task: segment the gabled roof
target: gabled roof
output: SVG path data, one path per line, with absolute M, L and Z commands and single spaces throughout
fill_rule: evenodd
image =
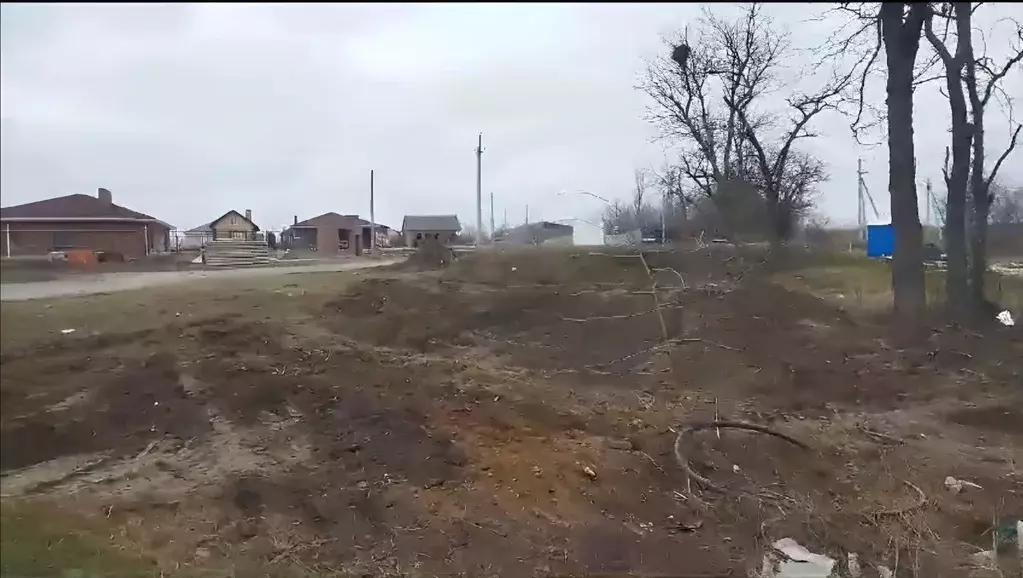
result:
M 212 233 L 211 223 L 207 223 L 185 231 L 187 233 Z
M 356 215 L 342 215 L 335 212 L 329 212 L 294 224 L 289 227 L 308 228 L 312 228 L 322 226 L 337 226 L 338 228 L 357 227 L 370 227 L 372 223 Z M 390 227 L 377 223 L 375 226 L 380 229 L 390 230 Z
M 152 216 L 134 211 L 112 203 L 107 203 L 94 196 L 82 194 L 74 194 L 0 209 L 0 219 L 15 221 L 24 219 L 31 220 L 50 220 L 59 221 L 64 220 L 87 219 L 95 220 L 102 219 L 134 220 L 160 222 Z
M 403 220 L 402 230 L 437 231 L 452 231 L 457 233 L 461 228 L 457 215 L 406 215 Z
M 357 217 L 357 223 L 359 226 L 366 227 L 373 226 L 378 229 L 388 231 L 392 229 L 385 225 L 378 223 L 375 224 L 367 220 Z
M 247 218 L 242 214 L 235 210 L 229 210 L 229 211 L 217 218 L 210 222 L 207 226 L 212 230 L 212 225 L 217 222 L 232 214 L 233 214 L 246 221 L 253 226 L 255 231 L 260 231 L 260 229 L 254 222 Z
M 326 226 L 343 225 L 351 225 L 360 219 L 357 215 L 342 215 L 335 212 L 328 212 L 318 216 L 295 223 L 292 227 L 301 227 L 299 228 Z

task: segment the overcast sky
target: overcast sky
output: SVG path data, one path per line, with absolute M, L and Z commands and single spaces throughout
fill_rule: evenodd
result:
M 643 120 L 647 98 L 635 89 L 644 59 L 664 49 L 659 37 L 697 20 L 700 4 L 501 4 L 376 4 L 14 5 L 2 5 L 2 104 L 2 199 L 5 206 L 104 187 L 112 190 L 116 202 L 186 229 L 207 222 L 230 209 L 252 209 L 257 223 L 268 229 L 330 211 L 369 216 L 369 170 L 376 169 L 377 221 L 400 228 L 403 214 L 457 213 L 464 222 L 475 222 L 475 135 L 484 133 L 483 192 L 495 194 L 496 221 L 522 222 L 528 203 L 531 219 L 595 218 L 601 202 L 585 196 L 556 196 L 559 191 L 588 190 L 605 197 L 628 197 L 635 167 L 660 166 L 666 154 L 653 128 Z M 835 223 L 854 223 L 856 216 L 856 158 L 865 158 L 871 192 L 887 213 L 887 151 L 856 146 L 842 117 L 820 117 L 817 128 L 824 136 L 806 146 L 827 162 L 833 179 L 824 188 L 819 208 Z M 920 92 L 916 110 L 919 177 L 939 182 L 949 112 L 935 86 Z M 810 46 L 824 37 L 830 24 L 807 22 L 823 5 L 769 4 L 766 9 L 792 30 L 794 45 Z M 992 112 L 988 122 L 989 149 L 999 149 L 1009 136 L 1003 112 Z M 1006 163 L 1005 179 L 1023 185 L 1023 149 Z M 985 6 L 982 25 L 1018 9 L 1008 2 Z M 1006 89 L 1023 100 L 1023 74 L 1007 79 Z M 988 37 L 993 52 L 1007 43 L 1006 34 Z

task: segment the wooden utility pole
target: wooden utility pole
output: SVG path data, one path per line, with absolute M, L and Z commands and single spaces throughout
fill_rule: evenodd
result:
M 479 248 L 482 244 L 483 236 L 481 188 L 481 158 L 483 150 L 482 147 L 482 134 L 480 133 L 478 137 L 478 146 L 476 150 L 477 162 L 476 194 L 477 208 L 477 222 L 476 247 Z
M 491 244 L 494 244 L 495 231 L 494 210 L 494 195 L 492 191 L 490 194 L 490 224 Z

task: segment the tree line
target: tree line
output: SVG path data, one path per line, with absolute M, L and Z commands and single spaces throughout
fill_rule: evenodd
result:
M 951 122 L 943 172 L 946 193 L 943 199 L 947 308 L 956 317 L 990 309 L 985 297 L 989 224 L 1021 221 L 1021 189 L 998 185 L 996 178 L 1019 139 L 1021 124 L 1012 117 L 1012 98 L 1004 88 L 1008 75 L 1018 73 L 1023 55 L 1023 26 L 1012 20 L 1000 22 L 1015 29 L 1008 56 L 999 59 L 987 55 L 983 35 L 976 27 L 977 14 L 988 8 L 984 3 L 885 3 L 840 3 L 827 10 L 821 19 L 841 20 L 841 26 L 822 46 L 794 47 L 790 34 L 765 13 L 763 4 L 750 4 L 738 18 L 727 18 L 706 7 L 700 19 L 673 34 L 661 54 L 647 62 L 639 88 L 651 99 L 647 115 L 678 154 L 665 168 L 638 172 L 632 202 L 611 204 L 605 214 L 605 229 L 660 220 L 659 211 L 669 210 L 672 219 L 689 222 L 698 217 L 731 234 L 751 225 L 778 247 L 794 236 L 811 209 L 819 186 L 829 178 L 825 164 L 811 152 L 816 123 L 823 114 L 843 114 L 859 143 L 873 130 L 881 131 L 888 151 L 890 208 L 895 239 L 892 278 L 895 311 L 907 319 L 918 319 L 927 306 L 924 282 L 922 228 L 919 214 L 914 133 L 914 96 L 920 85 L 938 83 L 950 109 Z M 1008 142 L 990 142 L 985 124 L 996 107 L 1009 114 L 1011 137 Z M 871 102 L 868 87 L 877 78 L 884 78 L 885 102 Z M 663 207 L 645 201 L 646 190 L 658 190 L 667 201 Z M 792 73 L 793 63 L 809 52 L 815 62 Z

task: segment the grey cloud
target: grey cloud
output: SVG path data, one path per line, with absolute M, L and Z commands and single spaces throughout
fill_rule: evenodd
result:
M 498 220 L 505 209 L 518 221 L 529 203 L 533 218 L 594 217 L 601 205 L 588 197 L 555 196 L 557 191 L 586 189 L 608 197 L 628 195 L 635 166 L 659 166 L 665 154 L 653 128 L 643 121 L 645 97 L 633 89 L 643 59 L 663 49 L 660 36 L 697 19 L 698 5 L 442 5 L 282 5 L 178 4 L 156 5 L 2 5 L 2 196 L 5 205 L 107 186 L 126 205 L 188 228 L 230 208 L 251 208 L 266 227 L 328 211 L 368 213 L 368 171 L 377 170 L 377 219 L 398 226 L 404 213 L 457 212 L 466 223 L 475 220 L 475 138 L 484 132 L 484 193 L 495 192 Z M 819 127 L 828 137 L 811 145 L 832 167 L 822 206 L 837 222 L 855 218 L 855 158 L 864 155 L 871 169 L 871 188 L 885 205 L 885 154 L 855 147 L 842 118 L 828 118 Z M 936 94 L 921 98 L 921 158 L 940 160 L 948 109 Z M 797 45 L 817 41 L 822 32 L 803 23 L 810 13 L 805 6 L 777 5 L 775 17 L 793 28 Z M 937 164 L 921 161 L 921 176 L 939 177 Z M 992 141 L 1008 135 L 993 125 Z M 1019 168 L 1010 176 L 1023 181 Z

